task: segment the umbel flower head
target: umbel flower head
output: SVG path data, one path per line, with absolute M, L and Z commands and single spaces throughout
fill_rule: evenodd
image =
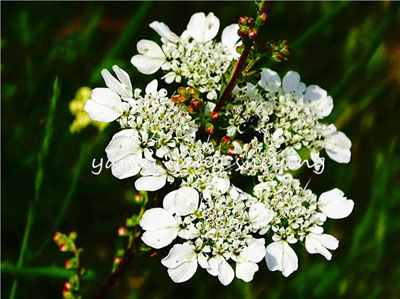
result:
M 333 110 L 333 99 L 318 85 L 305 85 L 296 71 L 290 71 L 282 78 L 272 69 L 262 69 L 258 80 L 237 85 L 233 91 L 230 101 L 218 113 L 220 121 L 214 121 L 208 117 L 215 107 L 215 100 L 221 92 L 222 77 L 238 56 L 235 48 L 239 45 L 238 24 L 230 25 L 223 30 L 221 42 L 215 40 L 221 23 L 213 13 L 206 14 L 201 12 L 192 15 L 185 31 L 179 37 L 163 23 L 155 21 L 149 25 L 161 36 L 161 46 L 151 40 L 140 40 L 137 46 L 139 54 L 133 56 L 131 63 L 143 74 L 154 74 L 160 69 L 164 71 L 163 79 L 168 84 L 174 82 L 182 84 L 176 93 L 158 87 L 159 81 L 153 80 L 142 90 L 133 88 L 128 74 L 117 66 L 113 66 L 115 76 L 106 70 L 101 71 L 107 88 L 95 88 L 84 109 L 93 120 L 119 123 L 121 130 L 113 136 L 106 149 L 107 158 L 111 161 L 111 174 L 120 179 L 133 178 L 135 190 L 154 191 L 162 189 L 166 195 L 161 203 L 145 210 L 139 225 L 143 229 L 142 240 L 147 246 L 158 249 L 170 246 L 169 254 L 161 260 L 173 282 L 181 283 L 189 280 L 196 272 L 199 266 L 218 279 L 224 285 L 230 284 L 235 277 L 247 282 L 251 281 L 263 260 L 270 271 L 280 271 L 286 278 L 298 269 L 297 248 L 301 242 L 309 254 L 319 254 L 330 260 L 340 241 L 325 232 L 323 226 L 327 219 L 340 219 L 350 216 L 355 202 L 346 198 L 341 190 L 335 188 L 317 196 L 289 173 L 304 166 L 300 152 L 305 153 L 316 172 L 323 168 L 324 154 L 339 163 L 349 163 L 351 142 L 345 134 L 323 121 Z

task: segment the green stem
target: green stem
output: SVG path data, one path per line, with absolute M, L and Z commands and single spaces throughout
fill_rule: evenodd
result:
M 62 204 L 61 209 L 60 207 L 59 213 L 50 231 L 46 238 L 42 243 L 40 247 L 28 260 L 33 260 L 42 253 L 52 238 L 52 234 L 57 231 L 63 219 L 69 205 L 75 193 L 78 183 L 80 177 L 82 172 L 84 163 L 86 160 L 88 149 L 88 143 L 82 143 L 80 147 L 80 152 L 78 160 L 75 167 L 71 184 L 66 197 Z
M 30 235 L 34 222 L 34 210 L 38 201 L 43 179 L 44 159 L 47 155 L 51 138 L 53 134 L 53 124 L 56 106 L 60 91 L 58 80 L 57 76 L 53 85 L 53 94 L 50 103 L 50 107 L 48 117 L 45 128 L 45 134 L 43 140 L 42 145 L 38 154 L 38 169 L 36 175 L 35 181 L 35 185 L 34 198 L 30 205 L 28 212 L 27 220 L 24 233 L 21 247 L 17 264 L 17 268 L 22 268 L 27 249 L 28 249 L 28 243 Z M 10 299 L 15 298 L 18 282 L 18 281 L 14 279 L 10 295 Z
M 1 270 L 3 274 L 16 276 L 20 277 L 21 276 L 37 277 L 44 276 L 49 277 L 69 279 L 73 273 L 73 271 L 57 267 L 36 267 L 34 268 L 18 267 L 14 265 L 2 265 Z M 93 271 L 89 270 L 82 278 L 84 280 L 92 280 L 96 277 Z

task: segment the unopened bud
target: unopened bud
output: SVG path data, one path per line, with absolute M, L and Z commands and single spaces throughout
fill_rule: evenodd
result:
M 143 195 L 139 192 L 137 192 L 134 196 L 134 200 L 138 205 L 139 203 L 139 205 L 143 203 L 144 198 Z
M 215 111 L 214 111 L 210 114 L 210 118 L 214 120 L 218 118 L 219 116 L 219 112 Z
M 227 152 L 229 156 L 230 154 L 231 156 L 234 155 L 234 147 L 233 146 L 229 148 Z
M 202 103 L 199 99 L 197 99 L 193 98 L 190 102 L 190 105 L 195 109 L 201 108 L 200 107 Z
M 60 250 L 62 251 L 66 251 L 67 250 L 67 246 L 65 243 L 60 245 Z
M 257 38 L 258 32 L 257 30 L 253 28 L 253 29 L 250 30 L 248 34 L 248 35 L 250 39 L 254 39 Z
M 72 239 L 76 239 L 77 237 L 77 232 L 76 231 L 72 231 L 69 233 L 69 237 Z
M 118 256 L 114 258 L 114 264 L 118 264 L 122 261 L 121 257 Z
M 71 287 L 71 283 L 70 282 L 66 282 L 64 285 L 64 288 L 65 290 L 69 290 Z
M 69 260 L 64 263 L 64 268 L 66 269 L 70 269 L 71 267 L 71 263 Z
M 190 114 L 194 114 L 196 109 L 191 105 L 189 105 L 187 106 L 187 110 Z
M 274 60 L 276 62 L 281 62 L 284 58 L 284 57 L 281 53 L 276 51 L 277 52 L 273 52 L 271 57 L 273 61 Z
M 245 37 L 248 33 L 249 32 L 249 28 L 246 26 L 241 26 L 238 30 L 237 34 L 238 32 L 238 34 L 241 38 Z
M 255 22 L 254 18 L 250 17 L 249 19 L 248 17 L 247 24 L 248 27 L 253 27 L 255 23 Z
M 227 144 L 231 143 L 231 139 L 227 136 L 225 136 L 221 139 L 222 143 L 226 143 Z
M 266 13 L 264 13 L 260 14 L 257 18 L 257 22 L 259 19 L 259 23 L 260 21 L 262 25 L 263 24 L 266 22 L 267 18 L 268 18 Z
M 126 228 L 121 226 L 118 230 L 118 235 L 121 236 L 125 236 L 127 235 L 128 231 Z
M 57 242 L 59 239 L 60 241 L 61 235 L 61 233 L 60 232 L 56 232 L 53 237 L 53 240 Z
M 209 134 L 213 134 L 214 132 L 214 128 L 213 124 L 209 123 L 207 123 L 205 129 L 205 131 Z
M 175 104 L 179 104 L 180 102 L 180 95 L 178 94 L 176 95 L 174 95 L 171 99 Z
M 185 93 L 186 92 L 186 88 L 183 86 L 182 86 L 178 88 L 177 92 L 181 95 Z
M 245 25 L 247 23 L 248 17 L 244 16 L 241 16 L 239 19 L 238 23 L 241 25 Z

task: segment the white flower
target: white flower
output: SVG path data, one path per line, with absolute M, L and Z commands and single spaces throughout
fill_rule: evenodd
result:
M 104 69 L 101 72 L 102 75 L 107 87 L 119 95 L 124 99 L 128 99 L 133 97 L 131 81 L 129 75 L 123 70 L 116 65 L 112 67 L 118 79 L 118 80 L 114 77 L 112 76 L 108 70 Z
M 263 69 L 261 73 L 261 78 L 259 82 L 258 83 L 261 87 L 267 91 L 272 92 L 277 92 L 279 89 L 281 85 L 281 80 L 278 74 L 270 69 Z
M 187 29 L 183 35 L 184 36 L 189 36 L 194 38 L 198 42 L 204 43 L 213 39 L 217 34 L 219 29 L 220 23 L 218 18 L 212 13 L 209 13 L 206 17 L 203 12 L 199 12 L 192 15 L 192 16 L 187 26 Z
M 340 131 L 336 131 L 335 127 L 335 131 L 329 135 L 325 137 L 324 143 L 324 147 L 329 157 L 333 160 L 339 163 L 350 163 L 351 153 L 350 149 L 351 147 L 351 141 L 344 133 Z
M 238 58 L 241 54 L 237 53 L 236 48 L 241 44 L 241 40 L 240 42 L 238 42 L 240 38 L 237 32 L 239 28 L 238 24 L 231 24 L 224 29 L 222 33 L 221 40 L 223 46 L 224 46 L 226 54 L 231 58 Z
M 347 199 L 342 191 L 336 188 L 329 191 L 322 193 L 319 198 L 318 202 L 318 206 L 321 211 L 328 217 L 334 219 L 339 219 L 344 218 L 351 214 L 354 206 L 354 201 Z
M 281 271 L 284 276 L 287 277 L 292 273 L 298 269 L 298 259 L 296 254 L 294 250 L 290 247 L 286 241 L 281 240 L 272 243 L 267 246 L 266 251 L 266 255 L 265 257 L 268 268 L 271 271 Z
M 179 225 L 171 213 L 161 208 L 153 208 L 146 211 L 143 215 L 139 223 L 142 229 L 145 230 L 141 238 L 145 244 L 156 249 L 162 248 L 168 245 L 177 237 L 179 229 Z
M 91 99 L 87 100 L 84 109 L 89 115 L 92 120 L 103 122 L 111 122 L 115 120 L 120 117 L 123 113 L 126 107 L 127 103 L 123 103 L 121 99 L 115 92 L 110 89 L 106 88 L 95 88 L 92 92 Z
M 271 220 L 275 217 L 275 212 L 269 209 L 267 209 L 263 203 L 258 202 L 252 205 L 249 210 L 249 217 L 252 224 L 254 228 L 258 229 L 266 227 Z
M 165 63 L 166 59 L 165 55 L 160 46 L 156 43 L 152 41 L 148 40 L 140 40 L 137 45 L 137 49 L 140 54 L 136 55 L 132 57 L 131 62 L 141 73 L 146 74 L 152 74 L 159 70 L 160 67 Z
M 305 84 L 302 82 L 300 82 L 300 76 L 297 72 L 291 71 L 290 71 L 284 76 L 283 80 L 282 85 L 283 90 L 288 93 L 293 92 L 297 95 L 299 95 L 303 94 L 306 88 Z
M 319 118 L 324 118 L 330 114 L 333 108 L 333 102 L 332 97 L 328 96 L 326 90 L 322 89 L 317 85 L 309 85 L 306 90 L 304 97 L 304 101 L 314 112 Z
M 319 234 L 309 233 L 306 237 L 305 245 L 306 249 L 310 254 L 314 254 L 318 253 L 324 256 L 327 260 L 331 260 L 332 254 L 326 249 L 336 250 L 339 244 L 339 241 L 334 237 L 330 235 L 326 234 Z
M 242 250 L 239 255 L 235 258 L 237 263 L 236 266 L 236 277 L 246 282 L 250 282 L 253 278 L 254 274 L 258 271 L 259 268 L 257 264 L 259 262 L 264 258 L 266 251 L 264 244 L 265 244 L 265 239 L 252 239 L 249 243 L 249 245 Z
M 113 136 L 105 151 L 106 151 L 108 159 L 112 163 L 111 170 L 113 175 L 118 178 L 122 179 L 134 176 L 139 173 L 144 162 L 142 151 L 140 145 L 141 143 L 139 135 L 137 131 L 133 129 L 126 129 L 128 130 L 123 130 Z
M 159 165 L 153 162 L 149 161 L 142 165 L 142 169 L 140 173 L 143 176 L 135 181 L 135 189 L 139 191 L 155 191 L 161 189 L 166 183 L 167 178 L 167 174 L 165 170 Z
M 216 256 L 211 258 L 208 262 L 208 267 L 205 269 L 209 272 L 208 273 L 214 276 L 218 276 L 219 281 L 225 286 L 229 285 L 231 283 L 234 278 L 235 274 L 233 269 L 224 257 L 220 255 Z
M 181 229 L 179 225 L 180 223 L 180 216 L 185 216 L 191 214 L 198 208 L 199 196 L 195 189 L 186 187 L 183 187 L 179 189 L 171 192 L 164 197 L 163 208 L 155 208 L 147 210 L 144 214 L 140 222 L 140 225 L 144 231 L 142 238 L 143 242 L 149 246 L 158 249 L 169 245 L 178 235 L 183 238 L 191 234 L 187 231 L 189 229 Z
M 189 187 L 182 187 L 179 189 L 171 192 L 166 195 L 163 202 L 164 208 L 172 214 L 175 214 L 181 216 L 185 216 L 194 213 L 198 207 L 199 203 L 199 195 L 197 191 L 193 188 Z
M 168 256 L 162 259 L 161 263 L 168 268 L 167 272 L 171 278 L 175 283 L 181 283 L 186 281 L 190 279 L 195 273 L 197 269 L 197 257 L 194 246 L 186 243 L 182 244 L 177 244 L 173 246 L 169 252 Z

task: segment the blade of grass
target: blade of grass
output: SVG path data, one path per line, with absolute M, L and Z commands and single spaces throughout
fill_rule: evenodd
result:
M 135 34 L 136 30 L 141 27 L 141 25 L 146 17 L 152 3 L 151 1 L 143 2 L 135 14 L 131 19 L 129 23 L 125 28 L 112 48 L 107 54 L 102 61 L 99 66 L 92 74 L 90 79 L 90 83 L 93 84 L 97 82 L 101 77 L 100 71 L 104 68 L 109 67 L 113 62 L 113 61 L 123 49 L 127 47 L 132 38 Z
M 28 243 L 31 231 L 33 226 L 34 220 L 34 211 L 37 203 L 39 199 L 40 190 L 42 185 L 44 168 L 44 160 L 47 155 L 50 143 L 51 138 L 53 134 L 53 124 L 57 101 L 60 93 L 60 89 L 58 81 L 58 77 L 56 77 L 53 86 L 53 94 L 51 99 L 50 104 L 49 112 L 45 127 L 45 132 L 42 144 L 38 154 L 38 167 L 35 180 L 34 197 L 29 207 L 27 219 L 21 247 L 17 264 L 17 268 L 21 268 L 23 265 L 27 249 L 28 249 Z M 11 299 L 15 298 L 18 282 L 17 280 L 14 280 L 12 286 L 10 297 Z
M 65 269 L 56 267 L 36 267 L 34 268 L 18 267 L 14 265 L 7 264 L 1 266 L 1 271 L 3 274 L 16 276 L 21 277 L 21 276 L 38 277 L 42 276 L 58 278 L 63 278 L 67 279 L 71 277 L 74 272 L 70 270 Z M 96 275 L 93 271 L 89 270 L 81 279 L 87 280 L 91 280 L 95 279 Z
M 48 244 L 51 239 L 53 233 L 54 233 L 58 230 L 73 196 L 74 196 L 78 183 L 80 177 L 83 169 L 84 162 L 86 161 L 88 150 L 88 143 L 82 143 L 80 147 L 80 152 L 78 160 L 75 165 L 71 184 L 67 195 L 65 199 L 62 203 L 59 213 L 46 239 L 42 243 L 40 247 L 28 260 L 33 260 L 42 253 Z

